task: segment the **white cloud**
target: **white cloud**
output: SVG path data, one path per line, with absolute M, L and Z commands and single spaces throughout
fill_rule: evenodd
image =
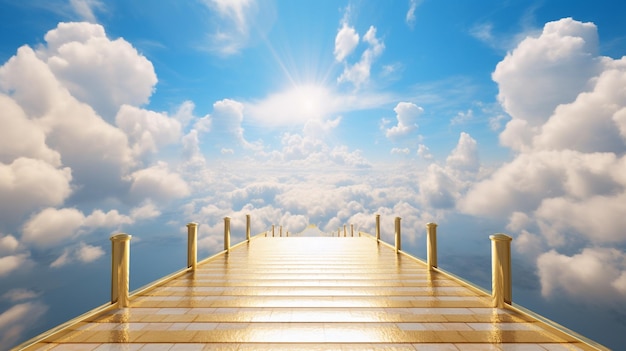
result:
M 498 83 L 499 89 L 498 98 L 506 112 L 513 118 L 505 129 L 515 126 L 519 130 L 523 125 L 525 129 L 533 131 L 547 121 L 558 105 L 573 102 L 581 92 L 588 91 L 591 87 L 591 79 L 599 73 L 603 60 L 597 56 L 598 50 L 598 40 L 596 26 L 591 23 L 582 23 L 568 18 L 546 24 L 540 36 L 526 38 L 498 64 L 493 74 L 493 79 Z M 502 133 L 500 141 L 505 145 L 519 150 L 527 144 L 528 140 L 524 141 L 521 145 L 511 138 L 517 133 Z
M 69 249 L 65 249 L 61 255 L 57 259 L 53 261 L 50 265 L 51 268 L 59 268 L 64 266 L 70 263 L 71 261 L 70 255 L 70 251 Z
M 179 141 L 181 134 L 181 124 L 177 119 L 169 117 L 165 114 L 143 109 L 128 105 L 122 105 L 117 114 L 115 121 L 117 126 L 126 133 L 132 146 L 134 154 L 138 156 L 149 152 L 156 153 L 162 146 Z
M 56 151 L 49 148 L 45 141 L 45 130 L 39 125 L 33 121 L 29 120 L 26 114 L 23 110 L 13 99 L 6 95 L 0 93 L 0 108 L 3 112 L 2 118 L 3 126 L 0 130 L 0 162 L 8 163 L 12 162 L 19 157 L 25 157 L 43 160 L 55 167 L 61 166 L 60 154 Z
M 463 171 L 477 171 L 480 165 L 478 157 L 477 144 L 476 140 L 472 138 L 469 134 L 462 132 L 457 145 L 446 160 L 447 165 L 452 168 Z
M 410 153 L 410 149 L 408 148 L 392 148 L 390 152 L 392 154 L 404 155 L 408 155 Z
M 576 299 L 596 301 L 624 300 L 624 250 L 603 248 L 607 244 L 618 247 L 626 242 L 624 213 L 626 200 L 626 141 L 622 132 L 624 111 L 626 107 L 626 93 L 622 88 L 626 83 L 626 58 L 616 59 L 599 56 L 597 30 L 594 24 L 578 22 L 568 18 L 546 24 L 539 35 L 527 37 L 498 64 L 492 77 L 499 85 L 499 101 L 511 118 L 500 135 L 500 142 L 515 151 L 514 158 L 497 169 L 488 177 L 472 185 L 458 203 L 458 208 L 463 212 L 482 216 L 509 217 L 508 229 L 516 236 L 515 245 L 518 251 L 530 257 L 536 257 L 544 295 L 566 294 Z M 578 254 L 568 255 L 557 252 L 555 248 L 569 252 L 580 250 Z
M 43 161 L 27 158 L 18 158 L 8 165 L 0 163 L 0 199 L 13 199 L 9 201 L 0 201 L 0 218 L 7 222 L 15 222 L 32 211 L 43 206 L 52 206 L 61 204 L 71 193 L 70 183 L 72 176 L 69 168 L 58 169 Z
M 212 52 L 221 56 L 227 57 L 238 53 L 252 42 L 252 36 L 263 38 L 270 28 L 275 16 L 272 5 L 265 2 L 262 6 L 258 4 L 256 0 L 201 0 L 208 8 L 213 10 L 216 16 L 213 32 L 209 34 L 210 44 L 207 49 Z
M 8 274 L 24 265 L 24 264 L 28 259 L 29 256 L 26 254 L 18 254 L 16 255 L 11 255 L 0 257 L 0 278 L 8 275 Z
M 335 39 L 335 46 L 334 53 L 336 61 L 342 62 L 346 57 L 352 53 L 358 44 L 359 40 L 359 36 L 355 29 L 344 22 L 342 25 L 341 29 L 339 29 Z
M 84 222 L 86 217 L 78 210 L 74 208 L 67 208 L 61 209 L 47 208 L 35 215 L 24 224 L 22 239 L 24 242 L 32 244 L 39 247 L 47 247 L 55 245 L 60 242 L 73 237 L 77 235 L 77 231 Z
M 93 10 L 104 10 L 105 6 L 101 1 L 97 0 L 69 0 L 69 4 L 76 14 L 81 18 L 86 21 L 94 23 L 96 22 L 96 18 Z
M 339 83 L 346 82 L 352 83 L 357 89 L 369 81 L 371 67 L 374 61 L 381 55 L 384 50 L 385 46 L 376 36 L 376 27 L 371 26 L 363 37 L 363 41 L 368 44 L 368 48 L 362 53 L 360 61 L 352 65 L 346 64 L 343 73 L 339 76 L 337 80 Z
M 45 61 L 56 77 L 70 92 L 77 99 L 88 104 L 106 119 L 112 120 L 120 107 L 124 104 L 137 105 L 147 103 L 157 81 L 156 75 L 151 62 L 141 55 L 137 51 L 132 45 L 121 38 L 114 40 L 107 38 L 102 25 L 84 23 L 59 23 L 57 28 L 50 31 L 46 34 L 45 39 L 48 45 L 39 49 L 37 53 L 40 58 Z
M 27 243 L 40 248 L 47 248 L 55 246 L 66 241 L 71 238 L 76 238 L 98 228 L 114 228 L 135 223 L 136 221 L 154 217 L 160 214 L 151 202 L 147 202 L 139 207 L 131 209 L 131 216 L 121 214 L 115 209 L 105 212 L 99 209 L 93 210 L 91 214 L 87 215 L 75 208 L 47 208 L 34 215 L 24 224 L 22 234 L 22 240 Z
M 0 234 L 0 254 L 4 254 L 11 253 L 15 252 L 19 245 L 19 241 L 13 236 L 12 235 L 8 235 L 4 236 Z
M 386 136 L 392 139 L 404 136 L 416 130 L 418 126 L 416 122 L 418 118 L 423 112 L 423 108 L 409 102 L 399 102 L 394 109 L 396 113 L 397 125 L 394 126 L 386 130 Z
M 470 109 L 467 112 L 459 111 L 456 116 L 450 121 L 451 125 L 458 125 L 466 123 L 472 120 L 474 116 L 472 111 L 474 110 Z
M 96 246 L 92 246 L 81 242 L 78 249 L 76 253 L 78 260 L 83 263 L 87 263 L 92 262 L 98 259 L 104 255 L 104 250 L 100 247 Z
M 161 213 L 155 205 L 152 202 L 148 201 L 142 205 L 131 210 L 130 215 L 133 221 L 148 219 L 158 217 Z
M 433 159 L 433 155 L 430 152 L 430 150 L 426 145 L 422 144 L 418 144 L 417 155 L 426 160 L 430 160 Z
M 409 27 L 413 28 L 415 24 L 416 20 L 415 12 L 417 8 L 420 4 L 422 0 L 409 0 L 409 8 L 406 14 L 405 19 L 406 22 Z
M 26 289 L 12 289 L 3 294 L 2 297 L 7 300 L 13 302 L 17 302 L 36 298 L 41 294 L 34 291 Z
M 0 345 L 12 345 L 22 338 L 25 330 L 40 319 L 48 309 L 48 307 L 40 302 L 36 301 L 32 302 L 27 302 L 14 305 L 0 314 Z
M 213 134 L 227 138 L 232 142 L 232 138 L 241 145 L 247 145 L 243 135 L 244 130 L 241 126 L 244 116 L 244 105 L 237 101 L 229 99 L 225 99 L 215 102 L 213 105 L 213 113 L 211 116 L 212 122 Z
M 537 265 L 542 287 L 542 296 L 552 296 L 564 292 L 571 296 L 582 299 L 593 298 L 607 301 L 615 301 L 626 298 L 625 292 L 622 288 L 624 274 L 626 270 L 626 254 L 615 249 L 601 248 L 587 248 L 572 256 L 563 255 L 553 250 L 543 254 L 537 259 Z
M 0 89 L 11 92 L 11 96 L 21 107 L 31 120 L 35 120 L 46 133 L 46 144 L 61 154 L 63 164 L 71 168 L 73 181 L 78 192 L 77 196 L 85 198 L 109 197 L 122 191 L 125 185 L 121 177 L 132 164 L 132 151 L 128 146 L 127 137 L 123 132 L 104 121 L 88 105 L 78 102 L 54 75 L 46 63 L 39 58 L 31 48 L 24 46 L 4 65 L 0 68 Z M 85 36 L 91 33 L 87 31 L 75 33 Z
M 177 198 L 181 198 L 189 195 L 190 191 L 189 187 L 185 180 L 177 173 L 171 172 L 167 164 L 163 162 L 159 163 L 151 167 L 139 170 L 131 174 L 132 183 L 130 191 L 130 195 L 136 199 L 144 199 L 148 198 L 157 201 L 166 201 Z

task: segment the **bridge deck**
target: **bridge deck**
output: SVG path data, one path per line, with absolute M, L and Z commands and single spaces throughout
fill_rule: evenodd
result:
M 529 316 L 510 309 L 491 308 L 489 296 L 439 272 L 430 273 L 422 263 L 404 255 L 396 255 L 394 250 L 369 238 L 304 237 L 274 238 L 258 237 L 233 249 L 229 255 L 219 255 L 199 265 L 197 272 L 188 272 L 131 297 L 131 308 L 105 310 L 44 339 L 26 350 L 259 350 L 280 349 L 284 350 L 311 349 L 364 350 L 373 349 L 396 350 L 592 350 L 589 346 Z

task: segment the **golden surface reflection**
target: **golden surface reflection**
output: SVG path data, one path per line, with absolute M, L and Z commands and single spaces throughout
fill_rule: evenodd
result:
M 556 335 L 529 317 L 504 309 L 491 308 L 490 298 L 466 287 L 463 283 L 449 278 L 404 255 L 396 255 L 393 249 L 366 237 L 256 237 L 250 243 L 233 248 L 230 253 L 199 264 L 195 273 L 189 272 L 132 297 L 131 308 L 110 310 L 46 339 L 32 350 L 42 346 L 53 347 L 59 343 L 67 342 L 90 349 L 98 349 L 99 345 L 120 344 L 133 345 L 132 350 L 161 346 L 165 349 L 181 344 L 180 349 L 206 344 L 206 349 L 228 349 L 228 343 L 234 343 L 233 349 L 316 349 L 313 345 L 322 344 L 319 349 L 420 349 L 425 346 L 432 350 L 463 349 L 472 345 L 477 349 L 489 349 L 490 345 L 521 344 L 529 349 L 546 350 L 553 346 L 590 348 L 565 335 Z

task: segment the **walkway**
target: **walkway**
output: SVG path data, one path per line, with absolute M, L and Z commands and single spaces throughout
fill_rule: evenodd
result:
M 490 308 L 490 297 L 441 273 L 428 271 L 424 264 L 406 255 L 396 255 L 393 249 L 368 237 L 257 237 L 232 249 L 229 255 L 222 254 L 200 264 L 196 273 L 188 272 L 131 297 L 131 308 L 109 309 L 85 320 L 32 346 L 26 350 L 297 350 L 563 350 L 594 350 L 591 347 L 528 316 L 509 309 Z

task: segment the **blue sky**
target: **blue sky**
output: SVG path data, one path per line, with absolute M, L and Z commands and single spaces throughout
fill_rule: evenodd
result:
M 513 299 L 609 346 L 619 345 L 615 335 L 623 335 L 626 294 L 626 109 L 626 29 L 622 26 L 626 6 L 616 1 L 312 1 L 202 0 L 182 2 L 101 1 L 97 0 L 0 1 L 0 296 L 0 345 L 16 343 L 107 301 L 105 280 L 110 235 L 121 230 L 134 235 L 134 288 L 182 267 L 183 258 L 156 259 L 169 248 L 184 244 L 186 222 L 200 222 L 200 245 L 205 256 L 220 249 L 223 216 L 232 216 L 234 232 L 243 234 L 246 213 L 251 213 L 256 233 L 278 223 L 297 233 L 312 222 L 328 232 L 348 222 L 371 233 L 376 212 L 383 216 L 384 236 L 391 240 L 394 216 L 402 216 L 408 251 L 423 254 L 425 223 L 435 220 L 441 226 L 440 265 L 476 283 L 489 286 L 489 234 L 504 231 L 512 236 L 518 277 Z M 68 306 L 60 300 L 71 293 L 76 303 Z M 80 290 L 69 275 L 86 279 Z M 572 311 L 585 311 L 586 319 L 572 317 Z

